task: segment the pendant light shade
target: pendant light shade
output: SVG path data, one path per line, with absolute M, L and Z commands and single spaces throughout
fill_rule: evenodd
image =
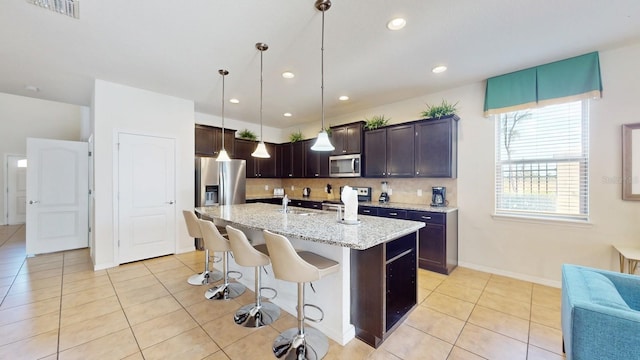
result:
M 331 2 L 328 0 L 316 0 L 315 5 L 316 9 L 322 12 L 322 33 L 321 56 L 321 97 L 322 119 L 322 128 L 314 144 L 310 149 L 314 151 L 332 151 L 335 149 L 330 141 L 324 126 L 324 120 L 325 116 L 324 107 L 324 41 L 324 14 L 331 6 Z
M 221 162 L 226 162 L 231 160 L 226 151 L 224 145 L 225 132 L 224 121 L 224 107 L 225 103 L 224 99 L 225 81 L 225 76 L 229 74 L 228 70 L 221 69 L 217 71 L 222 75 L 222 116 L 221 114 L 222 122 L 222 146 L 216 161 Z
M 255 150 L 251 155 L 252 157 L 263 158 L 270 158 L 270 155 L 267 150 L 265 144 L 263 140 L 263 127 L 262 123 L 263 103 L 263 52 L 268 49 L 268 45 L 263 43 L 256 43 L 255 46 L 260 52 L 260 65 L 261 63 L 260 72 L 260 141 Z

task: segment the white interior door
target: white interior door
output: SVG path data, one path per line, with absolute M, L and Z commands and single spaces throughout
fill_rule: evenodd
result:
M 25 223 L 26 219 L 26 169 L 27 161 L 25 155 L 7 155 L 7 167 L 6 171 L 7 177 L 7 224 L 12 225 Z
M 175 183 L 175 139 L 120 133 L 118 137 L 118 218 L 119 262 L 124 263 L 174 253 L 176 248 Z
M 86 142 L 79 142 L 43 139 L 27 138 L 27 195 L 26 228 L 26 254 L 37 254 L 88 247 L 88 146 Z

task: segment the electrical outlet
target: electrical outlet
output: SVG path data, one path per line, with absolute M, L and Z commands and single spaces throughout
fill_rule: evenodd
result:
M 269 185 L 265 185 L 264 189 L 266 190 L 264 191 L 268 191 L 269 189 Z
M 294 191 L 295 190 L 295 186 L 292 185 L 291 187 L 291 191 Z
M 423 189 L 418 189 L 417 192 L 417 196 L 420 197 L 423 195 L 422 190 Z
M 393 193 L 392 189 L 390 188 L 388 188 L 388 195 L 390 195 L 390 197 Z

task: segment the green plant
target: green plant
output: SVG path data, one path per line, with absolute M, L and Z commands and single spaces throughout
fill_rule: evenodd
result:
M 366 124 L 365 122 L 364 128 L 368 130 L 371 130 L 379 128 L 387 125 L 390 118 L 388 119 L 383 115 L 376 115 L 370 118 L 365 118 Z
M 329 127 L 321 129 L 325 131 L 326 131 L 327 135 L 330 136 L 331 136 L 332 132 L 332 129 Z
M 252 132 L 253 131 L 246 129 L 242 129 L 238 134 L 239 137 L 243 139 L 253 140 L 257 140 L 257 138 L 256 134 Z
M 456 105 L 457 107 L 458 101 L 454 104 L 449 104 L 447 101 L 443 99 L 441 105 L 432 105 L 426 104 L 427 109 L 420 114 L 426 118 L 440 118 L 446 116 L 455 114 L 457 110 Z
M 289 139 L 291 143 L 303 140 L 303 136 L 300 130 L 296 131 L 298 132 L 294 132 L 289 135 Z

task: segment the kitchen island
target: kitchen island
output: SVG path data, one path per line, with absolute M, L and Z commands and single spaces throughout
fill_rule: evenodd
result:
M 214 207 L 196 208 L 198 213 L 213 220 L 217 226 L 231 225 L 242 230 L 254 244 L 263 243 L 262 230 L 266 229 L 287 237 L 297 249 L 311 251 L 339 262 L 341 270 L 314 283 L 315 292 L 307 292 L 306 302 L 318 305 L 324 310 L 325 316 L 323 322 L 313 325 L 343 346 L 355 336 L 377 348 L 417 304 L 417 231 L 425 225 L 421 222 L 389 219 L 360 215 L 358 225 L 347 225 L 339 223 L 334 212 L 305 209 L 292 209 L 287 213 L 281 212 L 281 206 L 257 203 Z M 295 314 L 296 296 L 296 285 L 274 279 L 271 272 L 269 276 L 263 277 L 263 285 L 276 288 L 279 295 L 272 301 L 290 314 Z M 240 282 L 252 289 L 254 271 L 239 266 L 230 260 L 230 267 L 243 273 Z

